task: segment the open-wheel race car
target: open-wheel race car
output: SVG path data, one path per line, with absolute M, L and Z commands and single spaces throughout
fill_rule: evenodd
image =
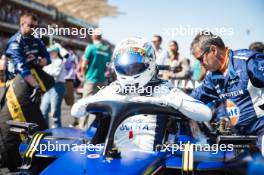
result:
M 27 140 L 21 143 L 20 148 L 20 152 L 23 158 L 23 164 L 21 167 L 21 174 L 39 174 L 43 175 L 56 174 L 72 175 L 113 174 L 129 174 L 133 175 L 140 174 L 240 174 L 248 174 L 248 167 L 252 167 L 253 157 L 259 154 L 256 144 L 256 136 L 242 136 L 236 135 L 229 131 L 219 132 L 219 125 L 210 125 L 206 123 L 198 123 L 201 129 L 207 137 L 206 143 L 209 147 L 205 148 L 203 143 L 200 148 L 196 148 L 198 143 L 193 137 L 188 128 L 189 119 L 180 112 L 172 108 L 162 106 L 148 103 L 134 102 L 100 101 L 101 102 L 92 103 L 87 106 L 87 111 L 96 115 L 96 118 L 87 130 L 83 131 L 73 128 L 59 128 L 49 129 L 45 131 L 35 132 L 36 125 L 31 123 L 22 123 L 11 121 L 7 122 L 11 125 L 11 131 L 19 134 L 23 134 L 27 136 Z M 125 149 L 119 150 L 115 145 L 115 132 L 124 120 L 139 114 L 156 114 L 160 117 L 168 117 L 175 125 L 174 132 L 176 135 L 174 142 L 168 141 L 169 131 L 164 134 L 164 142 L 157 145 L 153 151 L 148 151 L 137 149 Z M 63 149 L 56 149 L 56 146 L 64 146 Z M 224 150 L 220 149 L 219 145 L 223 148 L 228 148 Z M 48 145 L 53 148 L 48 149 Z M 264 173 L 264 170 L 259 171 Z

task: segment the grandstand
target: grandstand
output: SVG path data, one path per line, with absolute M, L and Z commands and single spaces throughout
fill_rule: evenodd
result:
M 25 12 L 32 12 L 36 14 L 40 20 L 40 27 L 46 27 L 49 25 L 56 25 L 61 28 L 65 27 L 70 28 L 75 28 L 79 29 L 84 28 L 89 29 L 98 27 L 97 23 L 100 18 L 106 16 L 111 16 L 119 14 L 116 8 L 107 4 L 106 0 L 99 0 L 97 1 L 93 0 L 89 1 L 71 0 L 45 0 L 47 1 L 39 0 L 0 0 L 0 52 L 1 54 L 4 50 L 7 42 L 10 36 L 12 36 L 19 28 L 18 24 L 20 15 Z M 52 41 L 56 41 L 61 43 L 66 46 L 74 49 L 78 51 L 84 50 L 85 46 L 91 41 L 90 35 L 88 35 L 84 38 L 77 36 L 70 35 L 60 36 L 52 35 L 54 36 L 46 36 L 43 38 L 44 42 L 48 45 Z

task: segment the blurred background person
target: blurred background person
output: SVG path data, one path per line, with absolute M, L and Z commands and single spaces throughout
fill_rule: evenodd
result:
M 161 48 L 162 41 L 162 37 L 159 35 L 154 35 L 152 38 L 152 42 L 154 46 L 156 56 L 157 60 L 156 58 L 156 64 L 159 65 L 164 65 L 166 62 L 167 57 L 168 59 L 168 55 L 167 51 Z
M 261 42 L 255 42 L 251 44 L 250 43 L 249 49 L 262 53 L 264 53 L 264 44 Z
M 6 64 L 6 57 L 3 53 L 0 58 L 0 87 L 4 87 L 5 85 L 6 77 L 5 79 Z M 3 96 L 0 96 L 0 98 L 1 97 Z M 0 99 L 1 101 L 1 98 Z
M 80 78 L 85 80 L 84 81 L 83 94 L 83 98 L 93 95 L 99 91 L 101 86 L 102 88 L 106 83 L 106 79 L 105 75 L 107 64 L 107 63 L 111 61 L 111 54 L 110 50 L 108 46 L 102 42 L 102 36 L 101 31 L 97 29 L 98 30 L 94 30 L 92 37 L 93 44 L 90 44 L 86 47 L 83 58 L 82 58 L 80 70 L 81 70 Z M 88 117 L 85 118 L 80 120 L 79 123 L 79 127 L 83 129 L 86 127 L 87 121 L 89 124 Z M 93 120 L 93 117 L 89 119 Z
M 82 98 L 83 94 L 83 86 L 85 79 L 85 77 L 83 73 L 82 74 L 82 70 L 81 67 L 83 63 L 82 63 L 84 60 L 82 56 L 78 61 L 78 63 L 76 67 L 76 78 L 77 78 L 75 83 L 74 84 L 74 85 L 76 89 L 76 93 L 78 96 L 78 98 Z
M 202 81 L 204 78 L 207 72 L 206 68 L 199 62 L 201 61 L 195 60 L 193 67 L 192 74 L 192 80 L 198 81 Z
M 115 81 L 117 77 L 116 78 L 116 74 L 113 68 L 112 69 L 112 64 L 110 63 L 109 62 L 106 66 L 106 70 L 105 74 L 106 80 L 106 85 L 108 85 Z
M 104 84 L 105 84 L 105 86 L 110 84 L 116 80 L 116 74 L 113 68 L 112 63 L 113 60 L 112 60 L 106 64 L 106 68 L 105 75 L 106 80 Z M 107 46 L 109 48 L 110 56 L 112 56 L 114 49 L 115 46 L 106 40 L 104 40 L 106 39 L 102 40 L 103 44 Z
M 171 69 L 170 71 L 165 71 L 163 75 L 163 78 L 166 79 L 186 79 L 190 78 L 190 65 L 187 59 L 180 55 L 180 54 L 178 51 L 179 47 L 177 42 L 173 40 L 169 44 L 169 58 L 166 62 L 165 65 L 169 65 Z
M 103 87 L 106 80 L 105 74 L 107 62 L 111 62 L 111 56 L 110 52 L 109 47 L 104 44 L 103 45 L 101 31 L 97 30 L 96 29 L 93 33 L 92 38 L 93 44 L 90 44 L 86 47 L 82 62 L 81 63 L 81 76 L 84 77 L 84 82 L 83 97 L 86 97 L 94 94 L 99 91 L 99 87 Z
M 55 81 L 55 85 L 48 91 L 44 94 L 42 99 L 41 106 L 41 110 L 44 117 L 47 122 L 48 124 L 49 122 L 49 113 L 51 113 L 52 121 L 52 128 L 62 127 L 61 126 L 61 106 L 64 95 L 65 89 L 65 68 L 63 60 L 60 56 L 59 54 L 60 50 L 58 46 L 52 45 L 48 50 L 50 54 L 51 60 L 51 64 L 44 67 L 44 71 L 53 76 Z
M 153 42 L 154 49 L 156 56 L 156 64 L 159 65 L 165 65 L 166 62 L 168 58 L 168 52 L 165 50 L 161 48 L 162 41 L 162 37 L 159 35 L 153 35 L 152 40 L 152 44 Z M 162 77 L 164 72 L 165 71 L 160 70 L 158 74 L 159 77 Z
M 71 106 L 74 104 L 74 83 L 76 80 L 76 70 L 78 62 L 78 58 L 77 57 L 73 51 L 74 50 L 69 50 L 68 55 L 66 59 L 64 59 L 65 71 L 65 93 L 64 98 L 66 105 Z
M 68 54 L 66 59 L 64 59 L 65 71 L 65 91 L 64 98 L 66 105 L 70 106 L 71 107 L 74 103 L 75 96 L 74 98 L 75 87 L 74 84 L 77 80 L 77 72 L 78 58 L 76 54 L 75 54 L 73 50 L 69 50 Z M 73 123 L 68 126 L 73 127 L 74 127 L 78 125 L 79 123 L 77 118 L 74 118 L 74 119 Z

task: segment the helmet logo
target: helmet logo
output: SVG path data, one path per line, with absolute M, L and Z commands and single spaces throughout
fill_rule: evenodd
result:
M 116 54 L 116 55 L 123 54 L 140 54 L 141 56 L 145 56 L 146 52 L 144 49 L 137 47 L 131 47 L 127 48 L 124 48 L 119 50 Z

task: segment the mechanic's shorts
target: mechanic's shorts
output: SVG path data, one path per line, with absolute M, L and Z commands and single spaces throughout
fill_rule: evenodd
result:
M 30 69 L 31 73 L 38 83 L 42 91 L 42 92 L 46 92 L 52 87 L 55 85 L 55 81 L 53 77 L 45 72 L 46 71 L 43 71 L 41 67 L 35 67 Z

